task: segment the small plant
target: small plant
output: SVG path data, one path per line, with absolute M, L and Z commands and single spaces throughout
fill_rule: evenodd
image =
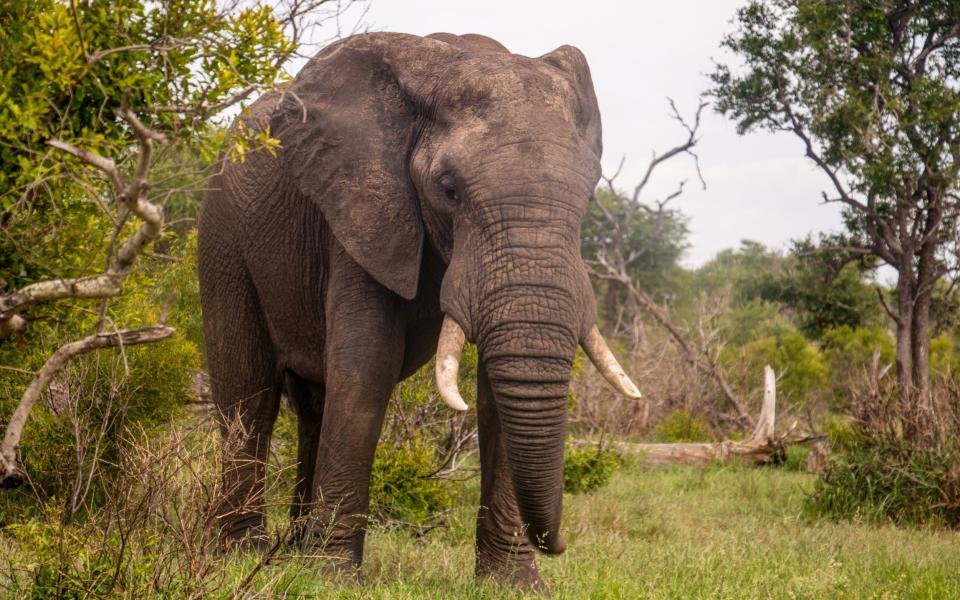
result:
M 591 492 L 609 484 L 613 476 L 621 465 L 621 458 L 609 449 L 601 445 L 586 447 L 577 447 L 568 445 L 565 451 L 564 466 L 564 491 L 571 493 Z
M 955 528 L 960 527 L 960 452 L 919 451 L 906 445 L 873 444 L 859 446 L 848 449 L 831 460 L 808 501 L 810 508 L 818 515 L 911 525 L 926 524 Z
M 695 416 L 685 409 L 677 409 L 666 416 L 655 426 L 653 436 L 656 441 L 664 443 L 681 443 L 710 441 L 712 437 L 709 426 L 705 421 Z
M 397 445 L 382 444 L 378 447 L 371 475 L 370 508 L 372 515 L 384 522 L 398 521 L 403 523 L 422 524 L 438 514 L 449 509 L 453 503 L 453 496 L 443 482 L 431 476 L 436 469 L 435 450 L 418 436 Z

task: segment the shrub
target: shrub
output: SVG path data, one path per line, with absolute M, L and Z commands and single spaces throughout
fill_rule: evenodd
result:
M 869 370 L 874 352 L 879 352 L 880 366 L 891 364 L 895 361 L 894 339 L 888 331 L 879 327 L 869 328 L 852 328 L 848 326 L 841 326 L 826 331 L 823 337 L 824 354 L 829 370 L 828 384 L 834 405 L 844 406 L 849 402 L 851 390 L 855 388 Z
M 808 500 L 809 507 L 818 515 L 902 524 L 928 524 L 960 528 L 960 453 L 952 452 L 918 451 L 907 446 L 882 443 L 856 446 L 833 456 Z
M 435 449 L 418 436 L 398 445 L 380 445 L 376 453 L 371 476 L 370 499 L 370 511 L 373 516 L 386 522 L 395 521 L 417 524 L 423 523 L 452 506 L 453 496 L 443 482 L 430 476 L 436 469 Z
M 654 429 L 654 439 L 659 442 L 668 443 L 701 442 L 710 441 L 712 437 L 709 425 L 703 420 L 694 416 L 687 409 L 679 409 L 670 413 L 659 422 Z
M 613 476 L 621 465 L 621 458 L 609 449 L 601 445 L 593 447 L 576 447 L 568 444 L 565 450 L 564 465 L 564 491 L 571 493 L 591 492 L 609 484 Z
M 169 252 L 175 260 L 145 262 L 125 280 L 123 295 L 107 304 L 107 330 L 115 323 L 130 328 L 156 323 L 170 306 L 169 322 L 177 328 L 176 336 L 158 343 L 121 349 L 102 350 L 78 357 L 55 378 L 25 426 L 19 458 L 30 479 L 32 489 L 0 502 L 0 523 L 12 521 L 35 509 L 29 506 L 35 493 L 43 500 L 53 497 L 68 497 L 75 507 L 84 504 L 84 495 L 95 497 L 102 492 L 90 483 L 96 470 L 113 468 L 120 446 L 118 433 L 133 422 L 149 429 L 181 416 L 190 396 L 189 387 L 191 375 L 201 368 L 200 335 L 192 324 L 200 322 L 195 267 L 195 235 L 181 241 L 171 238 Z M 90 310 L 79 314 L 58 304 L 37 307 L 37 312 L 50 318 L 33 318 L 27 331 L 18 339 L 0 344 L 0 364 L 15 365 L 15 370 L 0 370 L 0 427 L 4 427 L 30 380 L 29 373 L 38 370 L 58 346 L 96 331 L 98 301 L 85 301 Z
M 783 468 L 789 471 L 793 471 L 802 472 L 806 470 L 806 461 L 811 452 L 811 447 L 804 445 L 791 444 L 784 449 L 784 455 Z
M 804 404 L 817 396 L 827 378 L 828 371 L 821 352 L 817 346 L 796 329 L 780 335 L 763 338 L 749 342 L 738 348 L 731 348 L 722 354 L 723 361 L 734 373 L 734 379 L 741 389 L 756 389 L 765 365 L 771 365 L 778 375 L 777 390 L 778 398 Z
M 865 439 L 862 431 L 860 431 L 850 419 L 834 416 L 829 418 L 824 422 L 823 427 L 832 447 L 837 450 L 853 450 L 865 444 Z

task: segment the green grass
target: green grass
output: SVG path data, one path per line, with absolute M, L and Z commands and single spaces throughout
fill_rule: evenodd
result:
M 960 533 L 847 522 L 819 521 L 807 517 L 803 501 L 815 481 L 811 475 L 779 469 L 728 466 L 650 470 L 629 462 L 615 476 L 611 485 L 591 494 L 566 496 L 564 524 L 569 549 L 562 557 L 540 559 L 541 571 L 557 598 L 960 598 Z M 478 482 L 463 482 L 446 528 L 434 530 L 419 539 L 400 529 L 371 531 L 368 537 L 362 585 L 341 585 L 318 576 L 309 562 L 289 557 L 266 569 L 257 581 L 281 583 L 275 590 L 286 589 L 289 597 L 360 598 L 516 598 L 512 591 L 488 584 L 478 585 L 473 578 L 473 523 L 478 497 Z M 236 557 L 231 567 L 239 572 L 255 558 Z

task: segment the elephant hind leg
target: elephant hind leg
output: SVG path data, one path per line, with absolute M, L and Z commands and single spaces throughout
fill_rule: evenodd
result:
M 242 542 L 260 545 L 265 544 L 265 468 L 268 457 L 272 430 L 279 409 L 280 389 L 274 352 L 253 287 L 245 270 L 236 258 L 225 252 L 218 254 L 208 247 L 202 256 L 200 271 L 206 352 L 213 399 L 220 418 L 220 427 L 223 437 L 222 473 L 218 512 L 221 546 L 230 547 Z
M 304 379 L 288 371 L 285 378 L 285 389 L 289 402 L 297 417 L 298 436 L 297 449 L 297 479 L 291 509 L 291 520 L 295 522 L 306 517 L 313 502 L 314 475 L 322 420 L 325 391 L 323 384 Z M 296 537 L 302 537 L 301 530 Z

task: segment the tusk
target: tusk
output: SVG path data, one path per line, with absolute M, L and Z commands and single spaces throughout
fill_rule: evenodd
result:
M 642 397 L 638 389 L 625 372 L 609 348 L 597 327 L 593 327 L 587 335 L 582 345 L 590 360 L 607 381 L 618 391 L 625 396 L 632 399 L 638 399 Z
M 445 316 L 440 333 L 437 347 L 435 375 L 438 390 L 445 403 L 451 408 L 458 411 L 468 411 L 468 406 L 460 394 L 458 387 L 458 381 L 459 361 L 465 341 L 465 334 L 459 325 L 449 316 Z

